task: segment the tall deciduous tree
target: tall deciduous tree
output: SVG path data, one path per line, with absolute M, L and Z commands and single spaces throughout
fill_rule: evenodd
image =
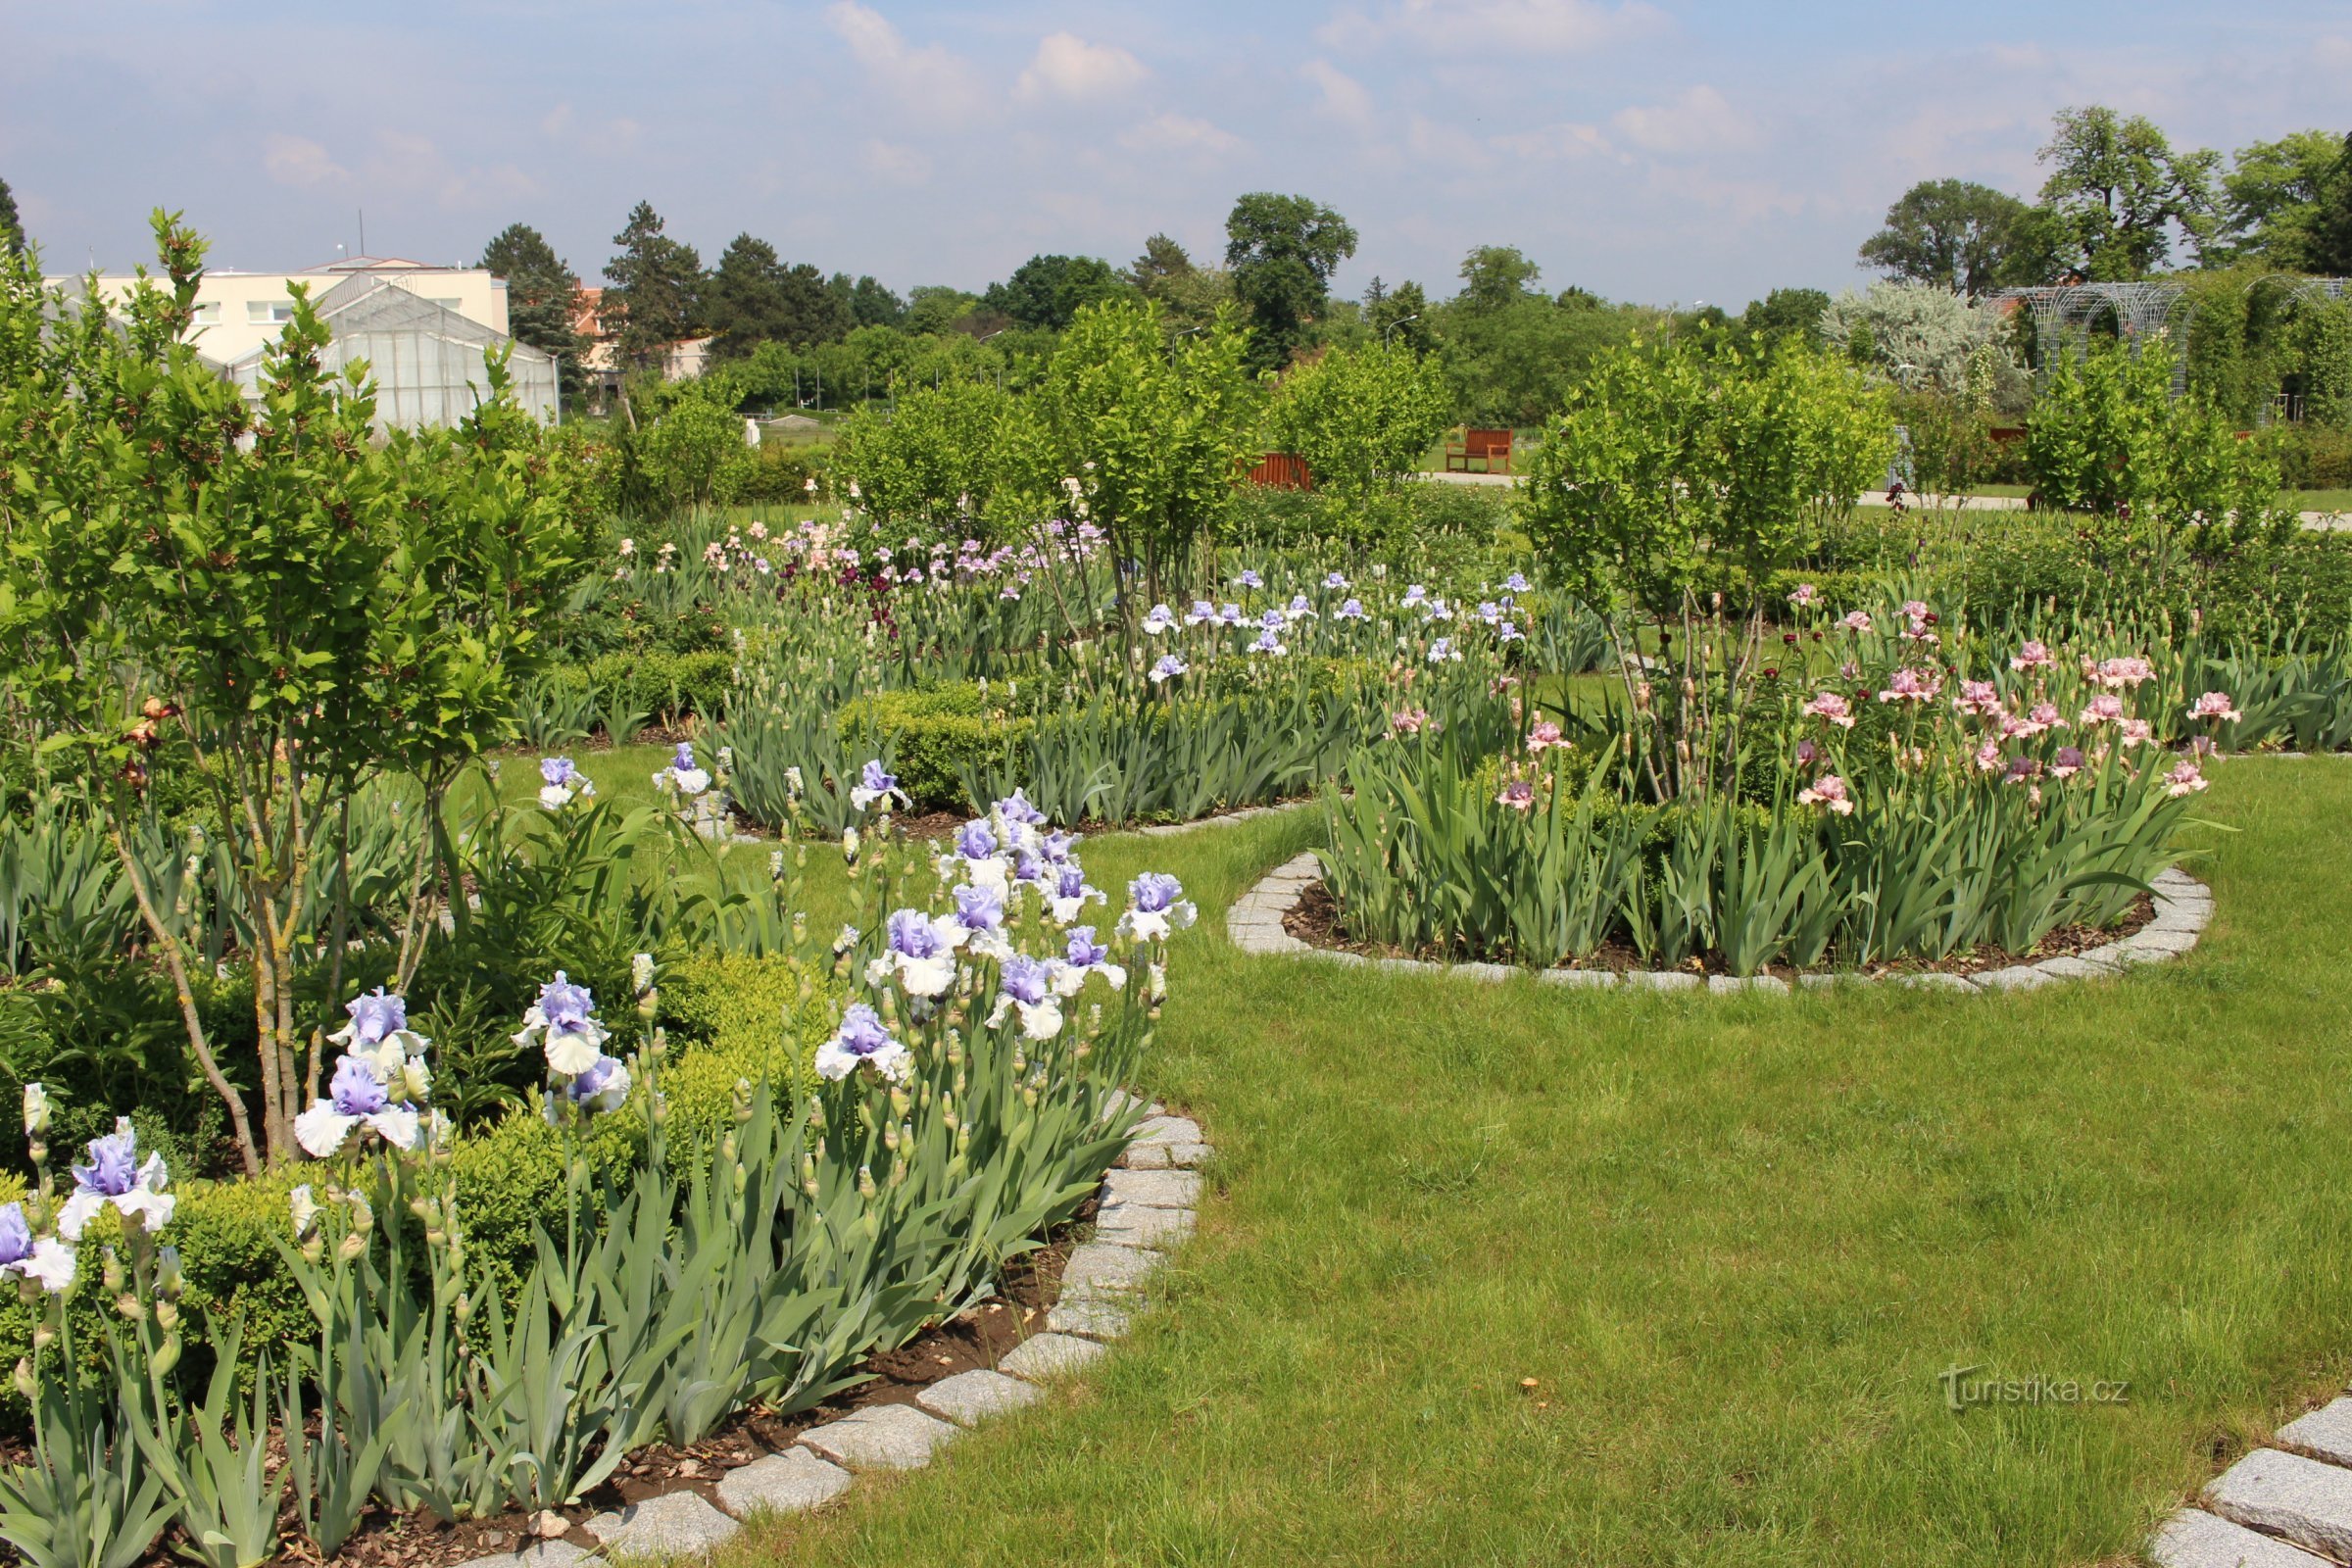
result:
M 1982 184 L 1954 178 L 1918 182 L 1888 209 L 1884 227 L 1860 246 L 1860 262 L 1901 281 L 1929 284 L 1946 290 L 1980 296 L 1998 286 L 2046 282 L 2045 276 L 2019 274 L 2037 270 L 2028 223 L 2029 206 L 2015 197 Z
M 982 297 L 982 308 L 1001 315 L 1021 325 L 1056 331 L 1065 329 L 1082 307 L 1119 295 L 1132 286 L 1107 262 L 1097 258 L 1040 254 L 1023 263 L 1005 281 L 991 285 Z
M 2037 156 L 2051 170 L 2042 189 L 2042 201 L 2062 221 L 2074 264 L 2097 281 L 2141 277 L 2167 265 L 2177 228 L 2195 251 L 2211 238 L 2216 215 L 2214 179 L 2220 156 L 2211 150 L 2176 151 L 2160 128 L 2142 116 L 2126 117 L 2107 107 L 2061 110 L 2055 118 L 2052 138 Z
M 1259 192 L 1240 196 L 1228 217 L 1226 261 L 1235 297 L 1250 329 L 1250 358 L 1253 368 L 1278 368 L 1304 342 L 1327 308 L 1330 280 L 1340 262 L 1355 254 L 1358 234 L 1338 212 L 1303 196 Z
M 558 358 L 564 403 L 573 404 L 585 388 L 583 359 L 588 346 L 574 326 L 574 308 L 580 280 L 535 227 L 517 222 L 501 231 L 486 246 L 479 265 L 508 283 L 510 329 L 514 337 Z
M 621 249 L 605 268 L 609 285 L 601 302 L 604 329 L 615 338 L 617 353 L 624 364 L 639 368 L 661 366 L 670 344 L 694 336 L 700 318 L 698 297 L 702 267 L 695 248 L 665 236 L 663 221 L 648 202 L 640 201 L 612 242 Z
M 1500 311 L 1531 295 L 1541 275 L 1541 268 L 1515 247 L 1488 245 L 1474 248 L 1465 256 L 1458 272 L 1463 284 L 1454 302 L 1467 311 Z
M 25 236 L 14 197 L 5 179 L 0 179 L 0 253 L 24 249 Z
M 2236 151 L 2231 171 L 2220 178 L 2222 213 L 2215 243 L 2204 252 L 2206 261 L 2258 259 L 2288 270 L 2313 270 L 2318 260 L 2322 218 L 2334 174 L 2346 152 L 2346 137 L 2308 128 L 2272 142 L 2258 142 Z
M 2312 223 L 2309 262 L 2314 270 L 2334 276 L 2352 276 L 2352 134 L 2346 134 L 2338 160 L 2322 188 L 2318 208 Z

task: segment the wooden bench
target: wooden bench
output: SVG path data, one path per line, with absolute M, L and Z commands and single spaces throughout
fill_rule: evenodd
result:
M 1267 453 L 1259 463 L 1247 473 L 1249 483 L 1261 487 L 1309 491 L 1313 488 L 1311 475 L 1303 459 L 1298 455 L 1285 453 Z
M 1459 442 L 1447 442 L 1445 454 L 1446 471 L 1471 472 L 1473 462 L 1484 464 L 1483 471 L 1494 473 L 1510 473 L 1512 430 L 1467 428 Z

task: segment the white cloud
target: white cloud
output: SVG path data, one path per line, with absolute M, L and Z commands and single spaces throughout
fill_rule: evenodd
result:
M 1306 62 L 1298 73 L 1320 90 L 1319 112 L 1343 123 L 1362 131 L 1373 129 L 1375 118 L 1371 96 L 1363 84 L 1326 61 L 1317 59 Z
M 860 162 L 868 172 L 879 178 L 901 185 L 917 185 L 927 180 L 932 172 L 932 163 L 929 157 L 917 149 L 879 140 L 869 140 L 860 151 Z
M 1192 153 L 1218 156 L 1240 151 L 1247 145 L 1243 139 L 1206 121 L 1169 111 L 1135 125 L 1120 134 L 1118 143 L 1131 151 L 1150 152 Z
M 1630 106 L 1611 117 L 1611 124 L 1629 141 L 1648 151 L 1663 154 L 1710 153 L 1745 147 L 1755 138 L 1752 127 L 1714 87 L 1701 83 L 1687 89 L 1666 105 Z
M 263 139 L 263 167 L 270 178 L 280 184 L 302 188 L 310 188 L 349 179 L 348 172 L 336 164 L 324 146 L 315 140 L 273 132 Z
M 1564 122 L 1493 137 L 1492 144 L 1497 150 L 1512 156 L 1534 160 L 1566 161 L 1612 153 L 1615 149 L 1597 125 Z
M 1092 44 L 1064 30 L 1042 38 L 1035 55 L 1016 82 L 1016 94 L 1024 100 L 1054 98 L 1082 101 L 1101 100 L 1137 87 L 1151 73 L 1132 53 L 1115 45 Z
M 1486 145 L 1459 127 L 1434 121 L 1416 112 L 1408 118 L 1406 144 L 1412 153 L 1423 160 L 1458 169 L 1476 169 L 1491 166 L 1492 154 Z
M 1670 24 L 1664 14 L 1643 0 L 1605 4 L 1597 0 L 1396 0 L 1376 11 L 1343 8 L 1317 33 L 1334 47 L 1373 47 L 1396 40 L 1436 52 L 1488 55 L 1515 52 L 1579 52 L 1664 30 Z
M 447 211 L 467 212 L 487 209 L 534 195 L 540 187 L 515 164 L 463 165 L 453 163 L 431 139 L 408 130 L 386 129 L 376 132 L 375 147 L 363 166 L 362 174 L 368 189 L 414 193 L 428 197 Z
M 887 17 L 856 0 L 836 0 L 825 12 L 827 24 L 866 72 L 912 108 L 943 117 L 965 113 L 979 105 L 982 95 L 967 64 L 941 46 L 911 47 Z

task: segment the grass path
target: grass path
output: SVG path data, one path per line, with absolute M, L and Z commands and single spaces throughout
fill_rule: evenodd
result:
M 858 1489 L 837 1512 L 751 1530 L 728 1561 L 841 1564 L 2058 1564 L 2129 1559 L 2156 1521 L 2227 1457 L 2344 1380 L 2352 1348 L 2352 988 L 2343 916 L 2352 906 L 2352 763 L 2241 760 L 2223 767 L 2209 802 L 2219 917 L 2188 961 L 2115 981 L 1975 999 L 1890 989 L 1790 998 L 1653 998 L 1462 984 L 1236 956 L 1216 914 L 1252 877 L 1314 839 L 1309 812 L 1170 840 L 1105 839 L 1088 848 L 1098 883 L 1153 863 L 1180 871 L 1205 913 L 1182 949 L 1151 1087 L 1202 1118 L 1222 1151 L 1200 1237 L 1174 1260 L 1159 1308 L 1081 1384 L 962 1443 L 928 1472 Z M 1936 1374 L 1956 1364 L 2001 1376 L 2129 1380 L 2127 1405 L 1946 1410 Z

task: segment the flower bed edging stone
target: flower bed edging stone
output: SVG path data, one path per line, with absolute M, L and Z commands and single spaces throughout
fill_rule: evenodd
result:
M 1201 1185 L 1198 1171 L 1214 1153 L 1196 1121 L 1152 1103 L 1102 1184 L 1093 1239 L 1073 1250 L 1046 1328 L 1004 1355 L 998 1370 L 972 1369 L 920 1389 L 913 1404 L 870 1404 L 802 1433 L 791 1447 L 729 1470 L 716 1482 L 716 1505 L 688 1485 L 590 1518 L 585 1527 L 607 1550 L 635 1559 L 702 1555 L 736 1536 L 746 1518 L 808 1511 L 849 1491 L 860 1474 L 920 1468 L 966 1427 L 1043 1397 L 1039 1385 L 1071 1376 L 1106 1352 L 1106 1342 L 1123 1334 L 1164 1253 L 1193 1233 Z M 604 1568 L 602 1558 L 555 1539 L 472 1559 L 457 1568 Z M 1113 1097 L 1110 1114 L 1122 1114 L 1136 1102 L 1122 1092 Z
M 1298 956 L 1403 972 L 1450 974 L 1491 983 L 1525 974 L 1542 984 L 1676 991 L 1741 992 L 1789 993 L 1790 981 L 1774 975 L 1697 975 L 1684 971 L 1531 970 L 1490 962 L 1453 963 L 1399 957 L 1371 958 L 1352 952 L 1318 947 L 1294 937 L 1283 920 L 1321 877 L 1320 858 L 1310 850 L 1276 867 L 1234 904 L 1227 915 L 1228 937 L 1240 951 L 1250 955 Z M 2114 976 L 2134 965 L 2168 961 L 2191 950 L 2212 915 L 2213 902 L 2209 888 L 2175 867 L 2152 878 L 2155 913 L 2148 924 L 2132 934 L 2088 951 L 1967 976 L 1936 971 L 1871 976 L 1849 971 L 1799 974 L 1794 984 L 1807 988 L 1858 984 L 1886 984 L 1967 993 L 2026 989 L 2063 979 Z

